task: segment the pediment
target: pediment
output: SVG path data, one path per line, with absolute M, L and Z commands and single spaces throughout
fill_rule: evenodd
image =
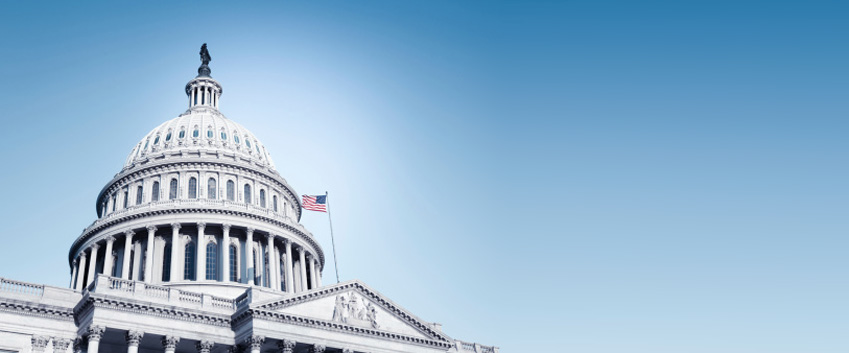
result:
M 445 342 L 454 342 L 450 338 L 434 328 L 433 324 L 422 320 L 408 312 L 387 298 L 358 281 L 351 281 L 333 285 L 302 293 L 290 298 L 273 300 L 263 303 L 257 303 L 253 308 L 340 324 L 370 330 L 393 333 L 424 340 L 431 340 Z

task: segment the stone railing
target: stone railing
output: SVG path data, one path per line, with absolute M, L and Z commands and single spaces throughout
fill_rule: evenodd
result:
M 11 280 L 3 278 L 0 278 L 0 292 L 6 292 L 20 294 L 24 295 L 39 296 L 43 296 L 44 292 L 44 286 Z
M 236 306 L 236 300 L 214 296 L 202 293 L 191 292 L 169 287 L 150 284 L 138 281 L 131 281 L 100 274 L 97 279 L 89 288 L 89 292 L 111 294 L 119 296 L 129 296 L 154 302 L 159 302 L 189 306 L 207 308 L 214 308 L 225 309 L 229 311 L 235 310 Z
M 455 340 L 455 351 L 462 353 L 470 352 L 475 353 L 499 353 L 499 348 L 494 346 L 486 346 L 476 343 L 466 342 L 458 340 Z
M 83 230 L 82 234 L 86 234 L 93 229 L 103 224 L 118 218 L 138 212 L 178 208 L 197 208 L 222 210 L 241 211 L 256 215 L 267 217 L 287 224 L 310 237 L 314 236 L 300 224 L 289 217 L 280 213 L 276 212 L 269 208 L 264 208 L 256 205 L 226 200 L 217 200 L 201 198 L 195 199 L 183 199 L 163 200 L 135 205 L 109 213 L 96 220 L 90 225 Z

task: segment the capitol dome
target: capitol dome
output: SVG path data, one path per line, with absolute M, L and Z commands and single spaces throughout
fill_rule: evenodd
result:
M 323 250 L 310 232 L 300 224 L 301 204 L 297 193 L 275 169 L 266 147 L 247 129 L 224 116 L 218 109 L 223 86 L 210 76 L 209 57 L 204 45 L 201 54 L 203 63 L 195 76 L 185 87 L 189 108 L 177 117 L 160 124 L 144 136 L 133 148 L 122 168 L 102 189 L 95 202 L 98 218 L 84 230 L 71 247 L 68 257 L 72 267 L 72 286 L 79 291 L 92 283 L 98 273 L 112 276 L 118 287 L 121 281 L 143 281 L 152 285 L 193 289 L 201 286 L 205 292 L 230 297 L 243 293 L 246 287 L 259 287 L 271 291 L 295 293 L 319 287 L 325 260 Z

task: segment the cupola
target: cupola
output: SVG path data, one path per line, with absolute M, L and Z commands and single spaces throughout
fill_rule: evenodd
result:
M 189 108 L 200 107 L 209 107 L 218 109 L 220 96 L 223 92 L 222 86 L 210 76 L 211 70 L 208 65 L 211 59 L 205 42 L 201 48 L 200 54 L 202 63 L 198 70 L 198 76 L 191 80 L 185 87 L 185 91 L 189 99 Z

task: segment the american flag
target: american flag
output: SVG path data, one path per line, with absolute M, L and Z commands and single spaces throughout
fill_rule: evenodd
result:
M 302 195 L 302 207 L 307 210 L 317 211 L 322 212 L 327 212 L 327 195 Z

